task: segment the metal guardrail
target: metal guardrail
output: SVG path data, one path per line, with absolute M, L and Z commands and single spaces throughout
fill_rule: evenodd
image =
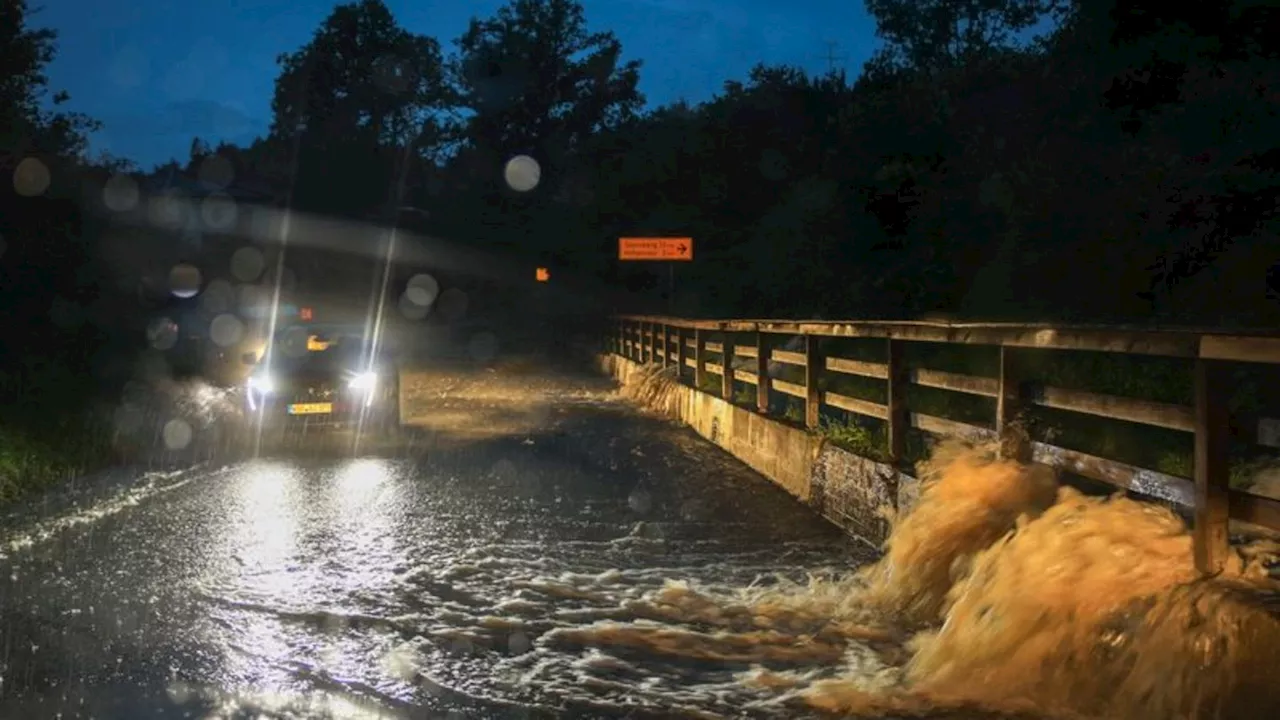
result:
M 975 323 L 859 321 L 695 320 L 657 316 L 621 316 L 607 342 L 610 351 L 637 361 L 693 368 L 695 387 L 703 387 L 709 373 L 720 376 L 722 397 L 732 399 L 735 381 L 755 385 L 758 411 L 768 413 L 771 390 L 805 401 L 805 426 L 817 429 L 822 405 L 886 421 L 890 462 L 902 460 L 908 427 L 936 435 L 998 439 L 1004 456 L 1041 463 L 1130 490 L 1168 498 L 1193 508 L 1196 565 L 1206 574 L 1220 572 L 1229 551 L 1228 525 L 1231 518 L 1280 531 L 1280 501 L 1229 487 L 1229 443 L 1231 430 L 1272 430 L 1280 421 L 1266 418 L 1231 416 L 1226 404 L 1230 384 L 1229 369 L 1233 363 L 1280 364 L 1280 334 L 1235 334 L 1209 330 Z M 1019 370 L 1020 349 L 1069 350 L 1183 358 L 1194 363 L 1195 403 L 1185 406 L 1029 383 Z M 1016 419 L 1027 409 L 1036 406 L 1164 428 L 1194 434 L 1194 481 L 1030 439 Z M 999 348 L 999 374 L 994 378 L 906 367 L 906 345 L 913 342 L 995 346 Z M 911 384 L 996 399 L 995 427 L 985 427 L 910 410 L 905 400 L 905 388 Z M 822 389 L 818 380 L 824 372 L 880 379 L 887 383 L 887 403 L 881 404 Z M 883 339 L 887 344 L 887 362 L 869 362 L 825 355 L 820 350 L 821 338 Z M 769 376 L 769 362 L 804 368 L 804 383 L 793 383 Z M 780 335 L 804 336 L 804 352 L 775 349 Z M 753 371 L 734 370 L 735 358 L 755 358 Z M 735 336 L 754 334 L 755 345 L 734 344 Z M 722 342 L 708 341 L 712 333 L 725 336 Z M 719 355 L 720 363 L 711 362 L 708 355 Z

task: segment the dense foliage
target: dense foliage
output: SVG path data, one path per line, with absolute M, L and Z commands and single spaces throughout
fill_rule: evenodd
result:
M 605 286 L 649 291 L 639 305 L 662 308 L 666 268 L 620 265 L 613 259 L 616 236 L 673 233 L 697 238 L 698 262 L 680 268 L 675 310 L 686 314 L 887 317 L 943 312 L 988 318 L 1115 320 L 1275 325 L 1280 307 L 1267 285 L 1280 253 L 1276 235 L 1278 16 L 1263 2 L 1221 0 L 1190 6 L 1085 0 L 868 0 L 884 45 L 858 77 L 810 76 L 794 68 L 761 66 L 705 103 L 642 110 L 638 62 L 625 60 L 613 34 L 589 30 L 581 6 L 571 0 L 515 0 L 491 18 L 474 21 L 446 57 L 437 41 L 402 30 L 378 0 L 336 8 L 307 46 L 282 57 L 271 132 L 251 149 L 233 149 L 246 171 L 292 187 L 296 204 L 364 218 L 392 204 L 426 208 L 431 219 L 421 230 L 509 254 L 530 254 L 561 269 L 559 277 L 602 278 Z M 503 164 L 518 153 L 532 155 L 542 167 L 540 186 L 517 194 L 503 183 Z
M 15 179 L 0 193 L 0 365 L 7 408 L 75 402 L 113 344 L 138 342 L 137 288 L 121 286 L 100 256 L 107 219 L 93 207 L 113 175 L 197 178 L 212 155 L 228 159 L 236 183 L 261 189 L 279 205 L 366 222 L 390 220 L 521 267 L 545 266 L 591 310 L 669 310 L 684 315 L 882 318 L 941 313 L 977 318 L 1276 326 L 1280 321 L 1276 171 L 1280 170 L 1280 13 L 1263 0 L 1210 0 L 1186 4 L 1131 0 L 865 0 L 883 42 L 856 78 L 761 65 L 705 102 L 648 108 L 637 88 L 642 70 L 611 32 L 593 29 L 575 0 L 513 0 L 490 18 L 477 18 L 450 46 L 401 26 L 381 0 L 360 0 L 335 8 L 306 45 L 280 55 L 270 130 L 246 148 L 193 140 L 190 157 L 143 174 L 117 159 L 86 157 L 91 119 L 58 110 L 65 97 L 51 92 L 43 71 L 55 51 L 55 33 L 33 28 L 26 0 L 0 0 L 0 169 Z M 696 261 L 677 267 L 674 297 L 668 297 L 667 267 L 615 261 L 618 235 L 688 234 L 696 239 Z M 504 178 L 504 165 L 517 154 L 536 158 L 541 178 L 533 190 L 517 191 Z M 507 288 L 518 304 L 527 287 Z

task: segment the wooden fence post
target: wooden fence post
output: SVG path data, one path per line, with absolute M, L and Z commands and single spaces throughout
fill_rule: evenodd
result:
M 1024 412 L 1026 407 L 1023 388 L 1026 380 L 1017 361 L 1016 350 L 1002 345 L 999 351 L 999 372 L 997 396 L 996 430 L 1000 445 L 1000 455 L 1005 458 L 1023 462 L 1030 462 L 1032 453 L 1031 439 L 1025 424 Z
M 1194 553 L 1197 569 L 1208 576 L 1221 572 L 1230 551 L 1229 538 L 1229 414 L 1226 400 L 1229 396 L 1230 378 L 1227 366 L 1223 362 L 1198 358 L 1195 362 L 1195 429 L 1194 462 L 1195 484 Z
M 682 380 L 685 375 L 687 350 L 685 334 L 681 326 L 676 326 L 673 328 L 676 341 L 676 376 L 677 380 Z
M 665 369 L 669 364 L 670 354 L 669 349 L 670 331 L 670 327 L 664 323 L 658 325 L 661 329 L 662 340 L 661 345 L 661 366 Z
M 906 342 L 898 340 L 888 340 L 886 361 L 887 401 L 887 448 L 890 464 L 897 466 L 906 456 L 906 435 L 910 424 L 909 411 L 906 399 L 906 391 L 909 381 L 906 353 Z
M 656 341 L 656 324 L 651 322 L 648 324 L 647 341 L 648 339 L 646 358 L 645 363 L 650 364 L 654 361 Z
M 805 374 L 806 402 L 805 419 L 806 427 L 810 429 L 818 429 L 820 425 L 821 393 L 820 380 L 824 361 L 820 351 L 820 337 L 813 335 L 805 335 Z
M 757 377 L 756 402 L 758 411 L 763 414 L 768 414 L 770 406 L 770 382 L 768 374 L 768 363 L 770 356 L 770 336 L 764 332 L 756 331 L 757 340 L 756 373 Z
M 721 379 L 722 383 L 722 398 L 726 401 L 732 403 L 734 399 L 734 371 L 732 366 L 734 353 L 734 343 L 733 336 L 726 332 L 722 343 L 722 355 L 723 371 Z
M 706 376 L 706 356 L 705 345 L 706 341 L 704 331 L 697 327 L 694 332 L 694 356 L 695 364 L 694 383 L 696 388 L 700 390 L 703 388 Z

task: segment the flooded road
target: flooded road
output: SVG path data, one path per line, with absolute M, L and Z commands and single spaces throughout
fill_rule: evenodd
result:
M 0 566 L 0 717 L 386 717 L 619 717 L 738 716 L 757 695 L 735 678 L 753 662 L 770 656 L 784 668 L 788 651 L 811 662 L 812 654 L 775 645 L 727 642 L 718 655 L 659 652 L 638 636 L 610 630 L 614 623 L 667 628 L 673 641 L 713 631 L 695 622 L 676 624 L 662 601 L 684 585 L 727 594 L 780 573 L 803 582 L 806 572 L 849 568 L 870 555 L 771 484 L 688 432 L 626 407 L 603 382 L 509 372 L 499 379 L 481 374 L 405 377 L 405 418 L 419 428 L 415 436 L 353 455 L 342 441 L 282 448 L 257 458 L 125 486 L 72 516 L 66 510 L 10 534 Z
M 1121 497 L 1085 497 L 1042 468 L 1003 461 L 981 448 L 940 445 L 921 471 L 925 482 L 916 507 L 896 520 L 883 556 L 847 538 L 775 486 L 690 432 L 633 408 L 600 379 L 510 365 L 404 375 L 402 405 L 410 430 L 398 438 L 358 443 L 348 436 L 296 438 L 257 457 L 171 474 L 109 473 L 8 515 L 0 535 L 0 718 L 935 718 L 1247 719 L 1280 717 L 1272 669 L 1280 665 L 1280 542 L 1242 544 L 1221 577 L 1198 578 L 1186 525 L 1168 510 Z M 654 373 L 653 398 L 664 393 L 661 374 Z

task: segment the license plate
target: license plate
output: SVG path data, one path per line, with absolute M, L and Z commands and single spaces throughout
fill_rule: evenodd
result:
M 292 415 L 300 415 L 329 414 L 333 412 L 333 403 L 298 403 L 289 405 L 288 412 Z

